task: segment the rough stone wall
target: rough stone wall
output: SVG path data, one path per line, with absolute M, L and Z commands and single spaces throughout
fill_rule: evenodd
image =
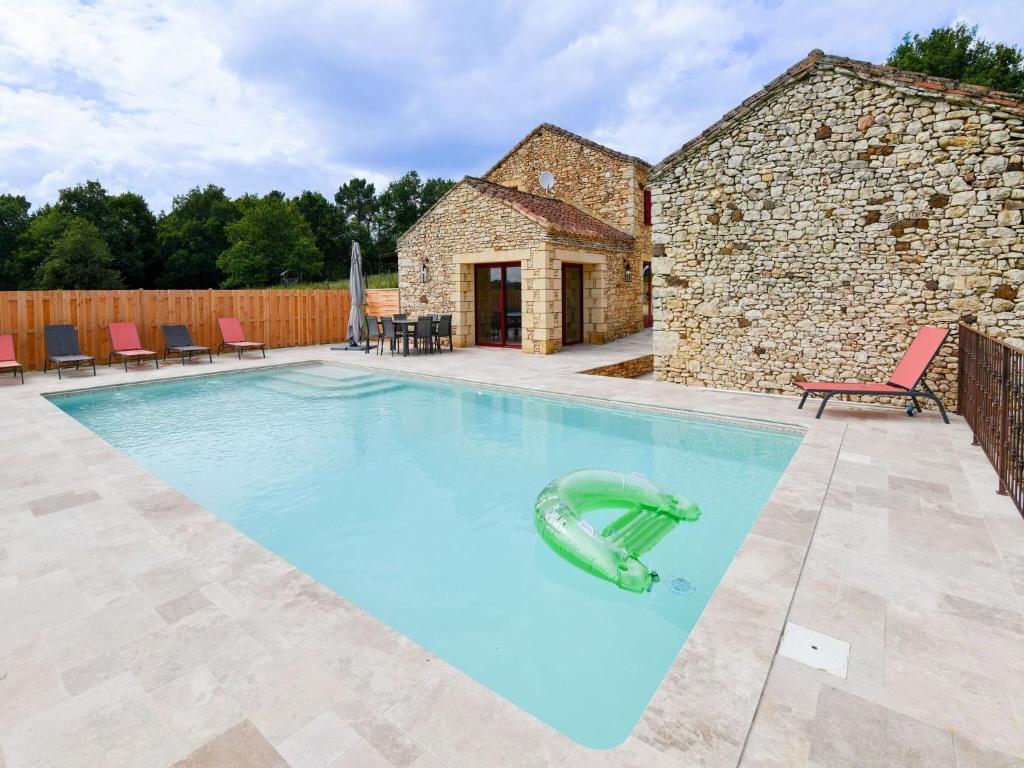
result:
M 607 153 L 554 131 L 542 129 L 487 174 L 487 180 L 516 187 L 526 192 L 573 202 L 610 225 L 635 236 L 638 207 L 642 219 L 642 197 L 637 182 L 637 164 L 612 157 Z M 546 170 L 555 176 L 555 187 L 546 191 L 539 185 L 539 175 Z
M 472 265 L 455 264 L 453 254 L 495 250 L 494 262 L 503 260 L 501 251 L 519 251 L 539 248 L 543 231 L 539 225 L 495 199 L 482 194 L 466 184 L 459 186 L 430 211 L 399 241 L 399 286 L 402 310 L 411 315 L 427 312 L 452 313 L 455 341 L 461 346 L 474 343 L 473 316 L 466 310 L 466 302 L 472 307 Z M 424 258 L 428 262 L 426 283 L 420 284 L 420 267 Z M 524 315 L 533 309 L 524 295 Z M 521 260 L 516 254 L 507 260 Z
M 974 101 L 961 103 L 834 70 L 814 70 L 804 79 L 779 92 L 709 141 L 688 151 L 667 173 L 652 181 L 655 249 L 653 286 L 656 378 L 695 385 L 792 393 L 794 379 L 885 379 L 921 324 L 953 326 L 963 319 L 994 335 L 1019 340 L 1024 338 L 1024 233 L 1023 225 L 1022 114 Z M 955 404 L 956 347 L 948 342 L 929 377 L 948 404 Z
M 647 183 L 648 169 L 640 164 L 619 159 L 558 132 L 542 129 L 487 174 L 487 180 L 513 186 L 530 193 L 557 198 L 574 205 L 635 238 L 635 252 L 609 255 L 607 279 L 605 283 L 606 296 L 605 329 L 599 336 L 587 337 L 593 344 L 613 340 L 641 330 L 644 313 L 642 275 L 642 261 L 650 259 L 651 227 L 643 224 L 643 191 Z M 545 190 L 539 185 L 539 175 L 547 169 L 557 180 L 553 189 Z M 630 261 L 633 278 L 628 284 L 624 280 L 623 257 Z

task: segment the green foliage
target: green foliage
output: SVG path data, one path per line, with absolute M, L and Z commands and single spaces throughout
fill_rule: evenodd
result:
M 424 182 L 421 193 L 420 216 L 424 213 L 431 207 L 453 187 L 454 187 L 456 182 L 450 179 L 432 178 Z
M 310 226 L 314 236 L 315 242 L 324 263 L 323 268 L 325 279 L 334 280 L 347 276 L 349 270 L 351 233 L 350 228 L 339 208 L 320 193 L 311 191 L 305 191 L 293 199 L 294 205 Z
M 333 289 L 347 289 L 350 282 L 346 279 L 317 282 L 305 282 L 286 285 L 277 285 L 272 287 L 283 290 L 310 290 Z M 366 289 L 392 289 L 398 287 L 398 272 L 387 272 L 385 273 L 369 274 L 365 276 Z
M 162 266 L 157 245 L 157 221 L 143 197 L 134 193 L 126 192 L 108 198 L 109 226 L 105 239 L 109 249 L 114 258 L 114 265 L 123 277 L 126 287 L 137 288 L 152 286 Z
M 38 289 L 114 289 L 123 287 L 122 279 L 114 266 L 114 261 L 98 227 L 80 216 L 69 216 L 63 234 L 54 244 L 49 254 L 39 267 L 36 281 Z
M 397 239 L 416 222 L 423 213 L 428 209 L 454 185 L 452 181 L 440 179 L 430 179 L 424 184 L 416 171 L 410 171 L 400 178 L 390 183 L 378 199 L 378 208 L 376 214 L 377 234 L 376 241 L 377 253 L 381 254 L 394 252 L 397 246 Z
M 977 28 L 961 23 L 953 27 L 933 29 L 926 37 L 907 33 L 900 44 L 892 52 L 886 64 L 902 69 L 919 72 L 1024 95 L 1024 54 L 1016 47 L 998 43 L 994 44 L 977 37 Z
M 156 218 L 141 195 L 129 192 L 114 196 L 109 195 L 99 181 L 90 180 L 82 184 L 60 190 L 55 208 L 63 214 L 80 218 L 91 223 L 98 229 L 114 259 L 114 267 L 122 277 L 127 288 L 138 288 L 151 285 L 158 268 L 156 242 Z
M 24 196 L 4 194 L 0 196 L 0 290 L 16 289 L 15 279 L 12 273 L 17 256 L 17 250 L 19 241 L 29 226 L 29 214 L 30 204 Z
M 63 213 L 73 216 L 77 216 L 91 223 L 104 235 L 111 228 L 111 216 L 109 206 L 109 196 L 98 180 L 88 180 L 83 184 L 59 190 L 58 201 L 55 207 Z
M 282 196 L 269 194 L 257 202 L 247 203 L 241 217 L 226 228 L 230 247 L 216 260 L 225 277 L 223 287 L 259 287 L 277 283 L 284 270 L 292 270 L 307 278 L 317 278 L 321 273 L 323 262 L 315 243 L 314 234 L 294 203 L 284 200 Z
M 353 178 L 340 187 L 335 195 L 335 202 L 344 220 L 369 229 L 377 207 L 375 186 L 363 178 Z
M 239 208 L 226 195 L 223 188 L 211 184 L 203 189 L 196 187 L 185 194 L 174 198 L 171 212 L 160 219 L 157 225 L 157 243 L 164 266 L 155 282 L 158 287 L 173 288 L 217 288 L 223 279 L 223 274 L 217 265 L 217 258 L 229 247 L 226 228 L 240 217 Z
M 378 194 L 372 182 L 354 177 L 339 188 L 332 201 L 317 191 L 305 191 L 290 200 L 278 189 L 262 197 L 248 193 L 232 200 L 222 188 L 211 184 L 175 197 L 170 212 L 155 216 L 142 196 L 131 192 L 110 195 L 97 179 L 60 190 L 56 202 L 31 211 L 29 200 L 17 195 L 0 195 L 0 289 L 32 290 L 64 279 L 137 288 L 202 288 L 277 285 L 284 269 L 297 270 L 305 279 L 334 281 L 347 278 L 352 242 L 359 242 L 364 258 L 364 270 L 369 276 L 392 267 L 397 238 L 455 184 L 447 179 L 429 179 L 424 182 L 411 170 Z M 91 272 L 78 259 L 93 251 L 99 260 Z M 98 232 L 105 249 L 100 254 L 90 236 Z M 74 231 L 55 257 L 57 247 L 75 224 Z M 93 227 L 86 234 L 83 222 Z
M 46 205 L 31 216 L 27 227 L 19 239 L 17 252 L 14 257 L 8 264 L 7 274 L 8 282 L 12 288 L 23 290 L 37 289 L 37 274 L 41 265 L 50 255 L 56 243 L 65 233 L 73 217 L 53 206 Z

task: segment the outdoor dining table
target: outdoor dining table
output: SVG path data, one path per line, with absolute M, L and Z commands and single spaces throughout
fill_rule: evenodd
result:
M 393 324 L 401 331 L 402 339 L 402 356 L 409 356 L 409 346 L 408 342 L 410 337 L 414 332 L 417 321 L 417 318 L 408 318 L 404 319 L 393 319 Z M 438 317 L 432 317 L 432 332 L 437 330 L 440 320 Z

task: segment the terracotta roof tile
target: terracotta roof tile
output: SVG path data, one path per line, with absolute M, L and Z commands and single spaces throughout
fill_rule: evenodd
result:
M 656 165 L 651 176 L 655 177 L 663 173 L 691 150 L 709 141 L 734 120 L 751 112 L 773 93 L 799 80 L 814 69 L 828 69 L 851 72 L 855 75 L 900 86 L 919 89 L 934 94 L 945 94 L 960 100 L 967 99 L 997 106 L 1024 111 L 1024 96 L 943 78 L 847 58 L 829 55 L 815 49 L 807 56 L 728 112 L 721 118 Z
M 628 245 L 634 244 L 634 237 L 611 226 L 567 203 L 557 199 L 537 195 L 475 177 L 466 177 L 465 182 L 480 192 L 501 201 L 556 233 L 572 237 Z

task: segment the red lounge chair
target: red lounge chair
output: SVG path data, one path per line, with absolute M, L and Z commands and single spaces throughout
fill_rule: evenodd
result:
M 108 327 L 112 350 L 108 358 L 108 368 L 115 356 L 123 360 L 126 372 L 128 368 L 128 360 L 134 360 L 139 363 L 147 359 L 152 359 L 158 369 L 159 365 L 158 353 L 143 348 L 134 322 L 125 323 L 111 323 Z
M 810 382 L 793 382 L 805 391 L 798 407 L 802 409 L 807 397 L 812 394 L 822 397 L 822 401 L 815 418 L 820 418 L 829 399 L 836 394 L 901 396 L 909 398 L 912 402 L 908 407 L 908 414 L 913 416 L 913 408 L 920 412 L 918 397 L 929 399 L 937 404 L 944 421 L 949 425 L 949 419 L 941 401 L 922 378 L 949 335 L 949 328 L 923 326 L 920 330 L 894 371 L 886 383 Z
M 13 336 L 9 334 L 0 335 L 0 371 L 11 371 L 16 377 L 20 374 L 22 385 L 24 381 L 23 367 L 19 364 L 15 358 L 15 354 Z
M 219 356 L 224 348 L 235 349 L 240 360 L 244 351 L 257 348 L 261 350 L 265 359 L 265 343 L 259 342 L 247 341 L 238 318 L 218 318 L 218 324 L 222 340 L 217 352 Z

